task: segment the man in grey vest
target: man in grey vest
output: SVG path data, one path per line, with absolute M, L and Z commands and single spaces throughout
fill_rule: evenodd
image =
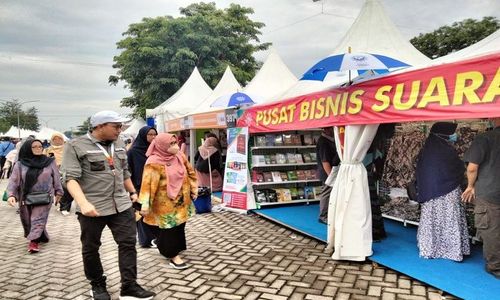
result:
M 85 135 L 75 139 L 66 144 L 61 168 L 68 190 L 73 197 L 77 204 L 77 212 L 81 230 L 82 253 L 85 274 L 92 287 L 91 292 L 92 299 L 107 300 L 111 299 L 106 287 L 106 278 L 103 274 L 103 269 L 99 254 L 102 231 L 106 225 L 111 231 L 115 241 L 118 245 L 118 252 L 119 268 L 121 276 L 121 286 L 120 299 L 152 299 L 155 293 L 145 290 L 136 282 L 137 276 L 136 229 L 134 211 L 132 207 L 132 201 L 137 201 L 137 192 L 132 183 L 128 169 L 127 157 L 124 143 L 118 139 L 124 119 L 115 112 L 111 111 L 101 111 L 92 116 L 90 120 L 92 131 Z

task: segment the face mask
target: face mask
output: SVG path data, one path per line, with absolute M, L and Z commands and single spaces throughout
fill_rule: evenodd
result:
M 455 133 L 453 134 L 448 137 L 448 141 L 453 142 L 451 143 L 455 143 L 457 141 L 458 137 L 457 133 Z
M 169 153 L 174 155 L 178 153 L 180 149 L 178 145 L 177 144 L 172 146 L 166 151 Z

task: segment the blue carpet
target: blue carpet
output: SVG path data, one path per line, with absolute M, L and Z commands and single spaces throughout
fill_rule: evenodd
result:
M 473 247 L 471 255 L 467 257 L 460 263 L 442 259 L 423 259 L 418 256 L 418 249 L 416 245 L 416 226 L 404 227 L 402 223 L 385 219 L 385 226 L 388 238 L 379 243 L 373 243 L 374 254 L 369 259 L 373 261 L 442 290 L 448 293 L 464 299 L 500 299 L 500 281 L 484 271 L 484 260 L 482 256 L 482 250 L 480 246 Z M 318 216 L 319 204 L 307 205 L 287 206 L 263 208 L 254 212 L 326 243 L 326 225 L 317 222 Z

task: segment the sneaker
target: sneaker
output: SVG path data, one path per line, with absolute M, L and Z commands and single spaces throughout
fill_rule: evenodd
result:
M 154 292 L 148 291 L 142 288 L 139 284 L 135 283 L 125 287 L 122 287 L 119 299 L 122 300 L 135 300 L 140 299 L 147 300 L 151 299 L 156 295 Z
M 28 252 L 31 253 L 36 253 L 40 251 L 39 248 L 39 244 L 36 242 L 30 241 L 30 242 L 28 246 Z
M 111 300 L 111 298 L 106 288 L 106 284 L 104 280 L 102 283 L 93 284 L 92 287 L 92 289 L 90 291 L 90 296 L 95 300 Z
M 67 216 L 71 214 L 69 213 L 71 212 L 65 210 L 61 211 L 61 214 L 65 216 Z
M 177 264 L 172 260 L 170 260 L 169 263 L 170 266 L 175 269 L 182 270 L 187 269 L 189 267 L 185 262 L 178 264 Z
M 156 239 L 153 239 L 151 242 L 151 243 L 150 247 L 153 248 L 157 248 Z

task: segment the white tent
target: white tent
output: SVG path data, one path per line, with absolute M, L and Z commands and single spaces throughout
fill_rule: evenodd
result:
M 128 128 L 122 132 L 122 134 L 127 135 L 133 136 L 135 138 L 142 127 L 146 126 L 146 122 L 144 120 L 140 119 L 134 119 Z
M 366 0 L 359 14 L 341 41 L 335 48 L 331 55 L 346 53 L 350 47 L 353 52 L 364 52 L 385 55 L 399 60 L 414 66 L 425 66 L 429 64 L 431 60 L 415 48 L 408 40 L 404 39 L 398 30 L 385 12 L 381 3 L 377 0 Z M 330 72 L 323 81 L 300 81 L 294 86 L 279 97 L 282 98 L 289 98 L 317 91 L 324 90 L 348 81 L 348 72 Z
M 438 58 L 432 61 L 438 63 L 444 63 L 451 62 L 486 54 L 490 52 L 496 51 L 500 50 L 500 30 L 498 30 L 485 38 L 472 45 L 460 50 Z
M 70 140 L 69 139 L 67 136 L 60 132 L 50 128 L 46 127 L 42 127 L 39 132 L 35 133 L 35 137 L 42 140 L 46 140 L 50 141 L 51 138 L 54 133 L 58 133 L 62 135 L 63 135 L 63 139 L 66 141 Z
M 341 161 L 336 180 L 331 193 L 328 215 L 328 247 L 336 249 L 331 258 L 339 260 L 346 260 L 361 261 L 372 254 L 371 213 L 370 198 L 366 170 L 362 161 L 377 131 L 378 125 L 345 125 L 344 147 L 343 152 L 340 148 L 339 131 L 336 127 L 335 134 L 337 148 Z M 404 39 L 385 13 L 382 6 L 378 0 L 366 0 L 360 13 L 349 30 L 334 51 L 333 55 L 347 52 L 350 46 L 353 52 L 365 52 L 386 55 L 415 66 L 428 65 L 431 61 Z M 326 76 L 325 87 L 335 81 Z
M 164 122 L 170 120 L 183 116 L 193 110 L 205 99 L 209 96 L 212 90 L 204 80 L 196 67 L 195 67 L 191 75 L 178 91 L 163 103 L 151 111 L 152 115 L 156 117 L 156 124 L 159 132 L 164 132 Z
M 229 94 L 235 93 L 242 90 L 241 86 L 234 76 L 229 66 L 228 66 L 219 82 L 210 95 L 203 100 L 199 105 L 192 113 L 200 113 L 209 111 L 214 110 L 220 110 L 220 108 L 211 108 L 210 105 L 218 98 L 224 95 Z
M 5 134 L 4 132 L 4 136 L 15 137 L 13 138 L 18 138 L 20 133 L 20 138 L 26 138 L 31 135 L 36 136 L 37 134 L 37 132 L 29 130 L 22 129 L 18 130 L 19 129 L 15 126 L 11 126 L 11 127 Z
M 275 50 L 272 47 L 267 58 L 259 71 L 243 90 L 244 93 L 248 93 L 250 95 L 258 95 L 266 102 L 274 100 L 279 96 L 296 84 L 298 80 L 292 73 Z

